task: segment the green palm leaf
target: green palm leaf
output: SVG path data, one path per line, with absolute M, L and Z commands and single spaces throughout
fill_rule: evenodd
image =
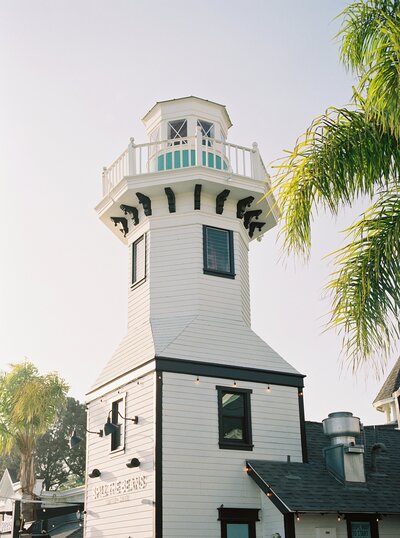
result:
M 355 371 L 368 358 L 378 374 L 383 361 L 393 349 L 393 342 L 400 337 L 400 191 L 398 184 L 394 184 L 389 192 L 384 192 L 362 218 L 348 230 L 350 242 L 336 254 L 336 263 L 338 267 L 328 288 L 333 294 L 333 304 L 331 326 L 338 327 L 343 334 L 345 352 Z

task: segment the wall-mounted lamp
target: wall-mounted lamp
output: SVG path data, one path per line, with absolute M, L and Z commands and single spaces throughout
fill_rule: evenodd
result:
M 140 462 L 138 458 L 133 458 L 125 465 L 129 468 L 135 468 L 140 466 Z
M 95 468 L 87 475 L 91 478 L 96 478 L 101 476 L 101 471 L 99 469 Z
M 79 437 L 76 432 L 76 428 L 74 428 L 74 429 L 71 436 L 69 440 L 69 447 L 72 448 L 74 447 L 82 441 L 82 438 Z M 85 431 L 89 433 L 98 435 L 99 437 L 103 437 L 103 430 L 95 431 L 97 432 L 91 431 L 90 431 L 85 427 L 84 426 Z
M 104 433 L 106 436 L 117 432 L 119 427 L 118 425 L 111 422 L 110 413 L 111 415 L 112 411 L 111 409 L 108 414 L 107 420 L 104 426 Z M 122 419 L 126 421 L 127 420 L 131 421 L 135 424 L 139 423 L 138 422 L 138 416 L 134 416 L 133 418 L 123 417 L 121 413 L 119 411 L 118 414 Z

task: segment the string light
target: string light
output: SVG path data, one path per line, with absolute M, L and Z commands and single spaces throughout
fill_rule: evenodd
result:
M 294 513 L 296 514 L 296 520 L 299 521 L 300 521 L 300 516 L 298 512 Z
M 268 497 L 272 497 L 272 495 L 273 495 L 271 491 L 268 491 L 267 494 Z
M 339 512 L 337 516 L 337 521 L 340 522 L 341 520 L 341 516 Z
M 233 383 L 233 387 L 237 387 L 237 384 L 235 380 Z
M 271 389 L 269 385 L 268 384 L 266 391 L 267 389 L 267 393 L 270 393 L 271 391 Z
M 198 375 L 195 382 L 197 384 L 201 383 L 200 382 L 199 376 Z

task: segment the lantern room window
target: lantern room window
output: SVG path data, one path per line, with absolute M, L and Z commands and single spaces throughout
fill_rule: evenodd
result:
M 187 120 L 185 119 L 181 119 L 179 120 L 175 120 L 168 123 L 168 131 L 167 135 L 169 140 L 174 140 L 171 145 L 187 144 Z M 186 140 L 180 140 L 185 138 Z
M 233 235 L 232 231 L 208 226 L 203 226 L 203 246 L 204 268 L 204 273 L 229 278 L 235 278 L 234 267 Z
M 203 137 L 207 139 L 211 139 L 214 138 L 214 125 L 211 123 L 204 120 L 197 120 L 197 126 L 200 127 L 202 136 Z M 205 145 L 210 146 L 212 145 L 212 141 L 203 139 L 202 144 Z

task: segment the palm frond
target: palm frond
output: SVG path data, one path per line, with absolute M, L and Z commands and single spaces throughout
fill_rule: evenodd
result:
M 355 372 L 366 359 L 375 366 L 376 374 L 383 366 L 387 355 L 393 351 L 393 346 L 399 341 L 400 327 L 400 187 L 396 184 L 391 186 L 390 192 L 384 192 L 360 220 L 348 230 L 350 241 L 348 245 L 336 253 L 336 264 L 338 268 L 327 288 L 333 295 L 333 305 L 330 326 L 338 329 L 343 334 L 344 350 L 347 358 L 351 363 Z
M 400 177 L 400 147 L 395 137 L 379 128 L 374 122 L 369 122 L 362 111 L 331 108 L 322 116 L 318 117 L 289 154 L 273 167 L 278 171 L 273 179 L 273 190 L 278 199 L 278 204 L 283 214 L 283 224 L 281 231 L 286 251 L 307 255 L 311 244 L 311 224 L 313 216 L 319 206 L 335 215 L 342 205 L 351 205 L 355 198 L 361 195 L 373 196 L 376 190 L 384 188 L 395 178 Z
M 366 2 L 356 2 L 349 5 L 340 15 L 343 19 L 343 26 L 338 36 L 341 40 L 341 58 L 345 65 L 355 72 L 359 78 L 358 93 L 365 97 L 363 108 L 367 116 L 368 120 L 377 122 L 384 130 L 391 133 L 400 141 L 400 125 L 399 121 L 400 109 L 400 4 L 398 0 L 371 0 Z

